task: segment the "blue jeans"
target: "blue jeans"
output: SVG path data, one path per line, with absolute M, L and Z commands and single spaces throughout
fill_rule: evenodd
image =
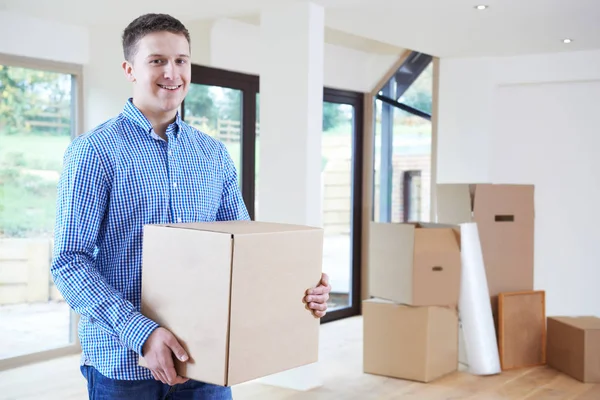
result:
M 115 380 L 106 377 L 101 374 L 94 368 L 90 366 L 81 366 L 81 372 L 87 381 L 89 398 L 91 400 L 195 400 L 232 400 L 232 393 L 230 387 L 225 387 L 189 380 L 186 383 L 173 386 L 168 385 L 156 380 L 145 380 L 137 381 Z

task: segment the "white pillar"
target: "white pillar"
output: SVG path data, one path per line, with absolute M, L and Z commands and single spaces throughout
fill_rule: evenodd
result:
M 260 172 L 258 189 L 259 199 L 259 220 L 264 221 L 296 223 L 322 227 L 321 160 L 322 111 L 323 95 L 324 24 L 324 11 L 322 7 L 311 3 L 297 3 L 264 11 L 261 15 L 260 88 Z
M 260 161 L 258 219 L 264 221 L 302 224 L 322 227 L 321 147 L 322 123 L 324 39 L 324 7 L 310 3 L 298 3 L 266 10 L 261 15 L 260 88 L 260 140 L 259 157 Z M 259 382 L 300 390 L 308 390 L 322 385 L 319 363 L 315 363 L 260 379 Z

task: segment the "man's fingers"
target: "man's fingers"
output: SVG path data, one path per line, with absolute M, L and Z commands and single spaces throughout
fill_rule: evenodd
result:
M 167 344 L 178 360 L 184 362 L 188 360 L 188 356 L 186 352 L 183 347 L 182 347 L 174 336 L 169 340 L 168 340 L 166 344 Z
M 322 273 L 322 277 L 321 280 L 322 285 L 327 286 L 329 285 L 329 278 L 327 274 L 326 273 Z
M 324 311 L 313 311 L 313 315 L 318 318 L 323 318 L 321 317 L 325 316 L 326 312 Z
M 188 381 L 190 379 L 179 376 L 177 376 L 175 379 L 174 385 L 175 384 L 182 384 Z
M 174 367 L 168 367 L 164 369 L 164 375 L 166 376 L 167 382 L 169 385 L 173 386 L 176 382 L 176 380 L 178 376 L 176 372 Z
M 310 295 L 306 297 L 306 302 L 311 303 L 311 302 L 320 303 L 326 303 L 329 299 L 329 294 L 326 294 L 322 295 Z
M 153 371 L 152 372 L 152 373 L 156 380 L 158 380 L 165 384 L 168 384 L 167 380 L 163 373 L 161 371 L 157 370 Z
M 315 288 L 309 289 L 307 293 L 309 295 L 322 295 L 331 291 L 331 287 L 329 285 L 325 286 L 320 285 Z
M 311 302 L 313 303 L 309 303 L 309 307 L 313 310 L 324 311 L 327 309 L 327 304 L 323 303 L 317 303 Z

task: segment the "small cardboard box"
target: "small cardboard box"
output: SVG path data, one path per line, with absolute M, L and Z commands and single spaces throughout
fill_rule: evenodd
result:
M 582 382 L 589 383 L 600 383 L 600 318 L 592 316 L 583 317 L 547 317 L 547 348 L 546 353 L 547 365 L 572 377 Z
M 175 334 L 189 354 L 190 360 L 185 363 L 176 362 L 176 369 L 181 376 L 217 385 L 230 386 L 318 361 L 318 341 L 320 320 L 312 315 L 303 301 L 306 290 L 317 285 L 321 278 L 323 239 L 323 229 L 303 226 L 247 221 L 161 225 L 146 225 L 144 230 L 142 296 L 141 312 Z M 140 365 L 147 366 L 141 357 Z
M 390 300 L 402 304 L 423 306 L 427 305 L 456 306 L 459 299 L 461 264 L 459 228 L 438 224 L 410 223 L 377 223 L 373 222 L 370 229 L 369 270 L 369 296 Z
M 402 379 L 424 382 L 429 382 L 458 370 L 458 312 L 452 308 L 433 306 L 407 306 L 380 299 L 363 300 L 363 330 L 364 336 L 363 359 L 363 371 L 367 373 Z
M 484 184 L 438 184 L 436 188 L 437 192 L 436 221 L 440 223 L 456 224 L 476 222 L 478 227 L 493 312 L 497 316 L 497 295 L 502 292 L 533 291 L 534 265 L 534 185 Z

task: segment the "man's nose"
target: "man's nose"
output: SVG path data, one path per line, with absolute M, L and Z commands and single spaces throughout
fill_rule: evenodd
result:
M 172 79 L 171 80 L 176 78 L 177 70 L 173 62 L 169 62 L 165 65 L 164 72 L 164 78 L 168 79 Z

